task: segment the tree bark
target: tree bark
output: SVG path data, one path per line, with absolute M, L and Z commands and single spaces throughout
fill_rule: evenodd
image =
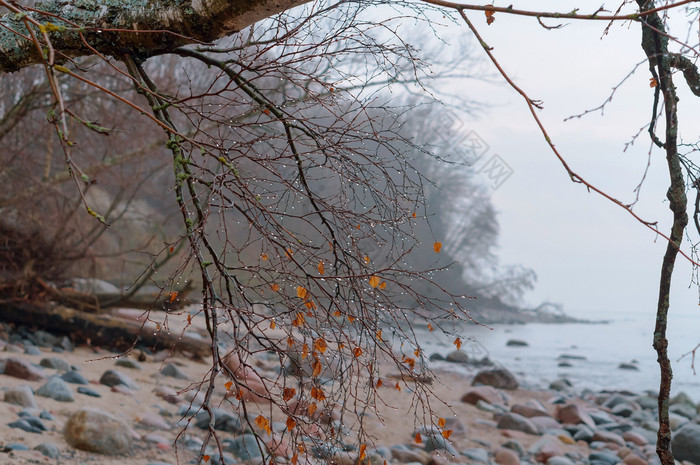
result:
M 27 19 L 31 18 L 43 25 L 50 38 L 51 45 L 57 53 L 56 61 L 60 62 L 66 59 L 95 54 L 95 50 L 105 55 L 120 56 L 126 53 L 143 58 L 163 53 L 186 44 L 212 41 L 239 31 L 261 20 L 307 2 L 308 0 L 189 0 L 178 2 L 167 0 L 117 0 L 106 2 L 99 0 L 82 0 L 78 2 L 66 0 L 53 0 L 36 3 L 35 9 L 40 11 L 24 12 L 17 6 L 17 11 L 0 16 L 0 72 L 12 72 L 43 61 L 35 43 L 30 39 Z M 39 29 L 32 25 L 35 34 L 41 36 Z
M 662 465 L 674 465 L 674 460 L 671 449 L 671 432 L 669 414 L 669 403 L 672 380 L 672 369 L 668 354 L 667 326 L 670 303 L 670 294 L 673 271 L 679 248 L 688 222 L 686 189 L 683 172 L 677 148 L 677 104 L 678 100 L 672 74 L 673 57 L 668 51 L 668 38 L 665 34 L 665 26 L 658 14 L 653 13 L 642 20 L 642 46 L 648 58 L 652 76 L 657 86 L 653 108 L 652 122 L 649 129 L 652 140 L 665 150 L 670 179 L 670 186 L 667 192 L 669 207 L 673 213 L 673 222 L 665 254 L 662 262 L 656 320 L 653 339 L 653 346 L 657 353 L 657 359 L 660 369 L 660 380 L 658 400 L 658 415 L 659 425 L 656 450 Z M 665 122 L 665 141 L 661 142 L 654 134 L 654 123 L 660 93 L 663 99 Z M 654 2 L 645 0 L 637 0 L 641 10 L 652 8 Z

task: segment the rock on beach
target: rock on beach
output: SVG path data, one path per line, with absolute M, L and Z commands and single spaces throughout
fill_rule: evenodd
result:
M 107 455 L 120 455 L 125 454 L 131 449 L 131 431 L 125 422 L 104 411 L 94 408 L 83 408 L 72 414 L 65 425 L 64 436 L 66 442 L 75 448 Z

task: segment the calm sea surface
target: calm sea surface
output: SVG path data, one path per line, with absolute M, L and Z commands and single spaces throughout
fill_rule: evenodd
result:
M 618 317 L 600 314 L 590 314 L 586 318 L 610 320 L 605 324 L 552 324 L 494 325 L 491 329 L 475 326 L 463 328 L 460 332 L 466 341 L 462 349 L 475 356 L 487 356 L 517 374 L 523 385 L 535 387 L 545 387 L 556 378 L 567 377 L 577 388 L 606 389 L 625 389 L 641 392 L 645 390 L 658 391 L 659 373 L 655 352 L 652 347 L 653 316 L 622 315 Z M 672 315 L 669 321 L 669 351 L 674 373 L 673 394 L 684 391 L 696 401 L 700 401 L 700 348 L 696 365 L 698 375 L 694 374 L 691 366 L 692 356 L 681 357 L 695 348 L 700 342 L 700 308 L 696 314 Z M 445 355 L 455 349 L 450 338 L 422 330 L 418 335 L 426 352 L 431 354 L 436 352 Z M 568 360 L 572 367 L 559 367 L 559 357 L 564 354 L 585 357 L 581 360 L 575 359 Z M 510 347 L 505 344 L 510 338 L 528 342 L 529 347 Z M 634 362 L 638 365 L 639 371 L 624 370 L 619 368 L 620 363 Z

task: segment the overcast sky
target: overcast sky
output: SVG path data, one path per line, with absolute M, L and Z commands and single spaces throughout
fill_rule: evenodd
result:
M 506 85 L 470 83 L 464 89 L 492 106 L 486 113 L 464 123 L 490 146 L 485 159 L 497 154 L 514 172 L 493 194 L 501 225 L 500 256 L 503 263 L 520 263 L 535 270 L 539 277 L 536 290 L 527 296 L 531 304 L 546 300 L 563 304 L 567 312 L 580 316 L 604 313 L 655 312 L 660 266 L 666 243 L 622 209 L 571 181 L 539 132 L 522 98 Z M 572 23 L 560 30 L 546 31 L 534 19 L 496 14 L 496 21 L 487 27 L 482 13 L 469 13 L 501 64 L 529 95 L 544 102 L 544 111 L 539 113 L 554 143 L 574 169 L 587 180 L 625 202 L 632 202 L 649 160 L 650 143 L 645 131 L 625 153 L 625 145 L 650 120 L 653 91 L 649 86 L 649 69 L 644 62 L 616 93 L 612 102 L 607 104 L 603 116 L 599 111 L 564 123 L 564 118 L 600 106 L 610 95 L 613 89 L 645 58 L 640 45 L 640 25 L 613 25 L 608 36 L 602 37 L 606 22 Z M 662 231 L 667 232 L 672 218 L 664 197 L 669 182 L 663 153 L 657 149 L 651 152 L 650 165 L 635 212 L 650 221 L 659 221 Z M 671 303 L 673 312 L 699 312 L 697 288 L 690 287 L 691 269 L 686 260 L 679 259 Z M 685 91 L 681 92 L 681 135 L 689 142 L 697 141 L 700 131 L 700 102 Z M 535 2 L 528 2 L 528 9 L 537 7 Z M 565 12 L 567 6 L 556 4 Z

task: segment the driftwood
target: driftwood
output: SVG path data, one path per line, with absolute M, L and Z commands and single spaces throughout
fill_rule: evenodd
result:
M 107 308 L 117 306 L 150 310 L 163 310 L 168 311 L 182 308 L 189 303 L 186 297 L 193 288 L 191 280 L 183 288 L 170 292 L 161 291 L 155 292 L 104 293 L 96 294 L 81 292 L 71 288 L 58 288 L 42 281 L 37 280 L 46 293 L 53 300 L 81 311 L 102 313 Z
M 166 349 L 187 352 L 196 357 L 205 356 L 211 349 L 208 339 L 197 339 L 178 332 L 158 331 L 152 325 L 117 317 L 106 313 L 90 313 L 50 303 L 39 305 L 24 301 L 0 302 L 0 321 L 35 328 L 43 329 L 56 335 L 67 335 L 77 344 L 83 343 L 125 351 L 135 347 L 144 347 L 153 351 Z

